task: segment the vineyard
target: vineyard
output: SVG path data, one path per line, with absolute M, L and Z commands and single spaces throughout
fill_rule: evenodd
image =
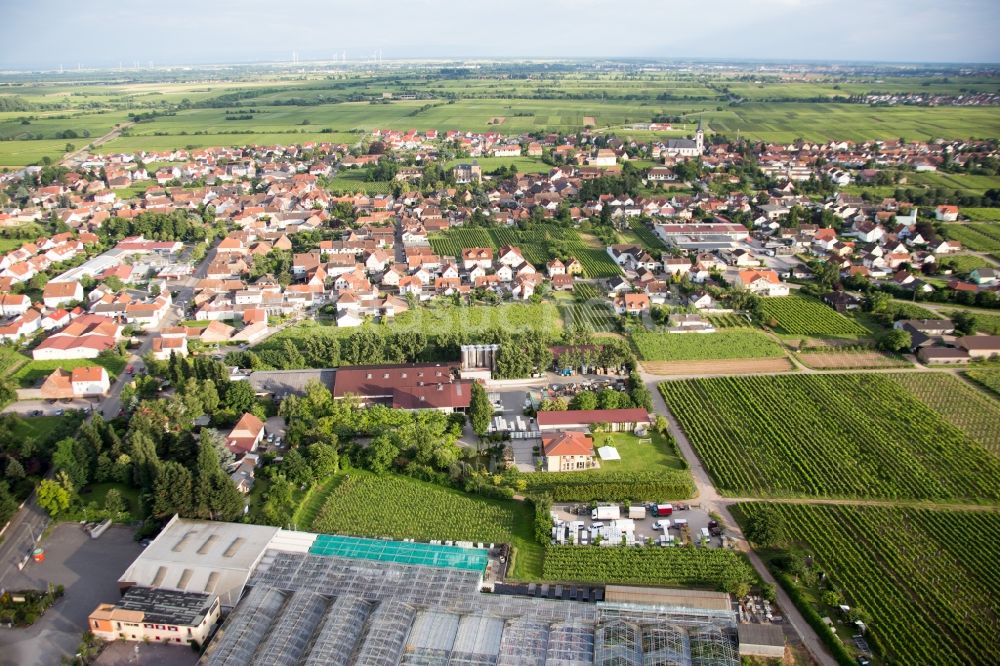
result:
M 534 540 L 532 510 L 522 503 L 479 498 L 409 478 L 390 475 L 378 476 L 353 468 L 348 476 L 328 496 L 309 529 L 318 532 L 372 537 L 413 538 L 420 540 L 449 539 L 511 543 L 527 552 L 522 553 L 523 560 L 536 559 L 542 549 Z
M 504 227 L 480 228 L 475 227 L 451 229 L 428 239 L 435 253 L 448 256 L 460 256 L 462 249 L 474 247 L 490 247 L 495 249 L 507 245 L 512 245 L 520 248 L 526 261 L 540 267 L 554 256 L 572 256 L 579 260 L 583 266 L 586 276 L 592 278 L 609 277 L 621 274 L 618 266 L 601 248 L 589 247 L 576 230 L 553 226 L 538 229 L 520 230 Z
M 1000 250 L 1000 225 L 984 223 L 982 224 L 949 224 L 944 227 L 946 236 L 950 239 L 960 241 L 965 249 L 984 252 L 994 252 Z
M 976 327 L 979 332 L 994 335 L 1000 335 L 1000 314 L 987 314 L 980 311 L 971 311 L 975 317 Z M 960 311 L 957 310 L 951 310 L 947 311 L 942 311 L 940 316 L 952 318 Z
M 863 609 L 869 630 L 868 642 L 886 663 L 911 664 L 996 664 L 996 647 L 1000 642 L 995 613 L 1000 601 L 1000 579 L 996 575 L 996 564 L 1000 559 L 1000 546 L 995 538 L 983 538 L 1000 530 L 1000 514 L 992 512 L 953 512 L 922 509 L 789 505 L 740 504 L 739 511 L 749 518 L 763 510 L 779 512 L 788 541 L 806 545 L 816 564 L 849 606 Z M 819 614 L 837 617 L 839 610 L 824 606 Z
M 707 319 L 716 329 L 739 328 L 747 328 L 751 327 L 750 322 L 742 315 L 734 313 L 726 313 L 722 314 L 707 315 Z
M 964 275 L 975 269 L 991 267 L 992 263 L 976 255 L 958 255 L 956 256 L 950 256 L 945 260 L 955 267 L 954 271 L 960 275 Z
M 494 328 L 502 328 L 512 333 L 531 329 L 547 334 L 557 334 L 561 326 L 560 314 L 556 306 L 550 303 L 512 303 L 495 306 L 459 306 L 436 303 L 430 306 L 415 308 L 402 313 L 394 318 L 390 325 L 391 331 L 414 330 L 431 336 L 450 331 L 458 332 L 481 333 Z
M 662 395 L 721 492 L 728 495 L 902 498 L 995 501 L 1000 499 L 1000 460 L 914 397 L 892 378 L 877 374 L 843 374 L 837 375 L 751 376 L 669 381 L 659 384 Z
M 584 302 L 590 300 L 603 300 L 604 296 L 592 283 L 578 282 L 574 284 L 572 292 L 574 299 L 580 302 Z
M 860 325 L 837 312 L 819 301 L 799 296 L 787 296 L 761 299 L 766 319 L 775 321 L 777 332 L 794 335 L 835 336 L 845 336 L 867 335 L 868 331 Z
M 922 402 L 940 414 L 944 419 L 995 454 L 1000 455 L 1000 403 L 950 374 L 938 372 L 932 373 L 921 373 L 894 374 L 889 376 Z
M 648 227 L 639 218 L 632 218 L 630 221 L 630 229 L 639 239 L 646 248 L 652 250 L 662 251 L 664 247 L 663 241 Z
M 611 306 L 605 303 L 581 303 L 565 302 L 558 305 L 565 326 L 583 326 L 594 332 L 616 332 L 618 328 L 618 318 Z
M 630 335 L 641 359 L 650 361 L 703 360 L 779 357 L 784 355 L 783 349 L 766 335 L 758 331 L 734 329 L 720 331 L 715 333 L 669 333 L 653 332 L 643 328 L 636 328 Z
M 900 356 L 872 350 L 844 350 L 836 348 L 820 350 L 812 350 L 797 354 L 798 360 L 808 367 L 821 370 L 844 369 L 870 369 L 912 367 L 910 363 Z
M 1000 396 L 1000 370 L 992 369 L 973 369 L 966 372 L 966 376 L 982 386 L 984 386 L 998 396 Z
M 638 500 L 658 501 L 684 499 L 693 497 L 695 490 L 690 474 L 685 470 L 659 468 L 654 471 L 636 472 L 584 472 L 532 473 L 519 477 L 527 481 L 527 490 L 529 494 L 547 493 L 556 501 L 615 501 Z
M 646 548 L 559 546 L 547 547 L 542 576 L 549 581 L 694 587 L 727 590 L 742 582 L 751 585 L 757 583 L 757 576 L 743 555 L 729 549 L 695 548 Z

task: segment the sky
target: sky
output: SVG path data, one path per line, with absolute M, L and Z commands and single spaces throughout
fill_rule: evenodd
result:
M 361 59 L 381 49 L 383 58 L 508 58 L 639 57 L 924 62 L 1000 62 L 1000 0 L 348 0 L 177 0 L 125 3 L 120 0 L 0 0 L 0 69 L 111 68 L 151 62 L 155 65 L 291 61 L 294 50 L 300 60 L 328 60 L 346 51 L 347 59 Z

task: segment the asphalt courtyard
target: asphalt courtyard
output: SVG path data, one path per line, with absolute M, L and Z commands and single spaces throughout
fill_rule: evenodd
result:
M 113 526 L 98 539 L 92 540 L 77 523 L 64 523 L 55 527 L 41 545 L 45 549 L 46 561 L 39 563 L 30 560 L 22 571 L 12 570 L 2 582 L 6 589 L 13 590 L 29 588 L 44 589 L 48 583 L 63 584 L 66 594 L 31 627 L 10 629 L 0 626 L 0 663 L 4 666 L 49 666 L 59 663 L 62 656 L 73 656 L 85 630 L 88 616 L 100 602 L 114 602 L 120 597 L 116 581 L 143 549 L 133 539 L 132 529 Z

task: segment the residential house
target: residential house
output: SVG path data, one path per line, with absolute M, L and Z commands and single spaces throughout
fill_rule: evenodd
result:
M 781 282 L 777 274 L 772 269 L 740 270 L 736 280 L 736 284 L 760 296 L 788 296 L 790 287 Z
M 78 282 L 50 282 L 45 285 L 43 292 L 43 302 L 46 308 L 55 309 L 73 302 L 78 302 L 83 300 L 83 286 Z
M 645 293 L 624 293 L 616 296 L 614 300 L 615 311 L 620 315 L 640 315 L 649 312 L 651 307 L 650 296 Z
M 577 471 L 591 469 L 597 467 L 592 437 L 588 434 L 574 431 L 548 433 L 542 436 L 542 451 L 544 456 L 543 469 L 548 472 Z
M 240 456 L 256 450 L 264 435 L 264 424 L 259 418 L 252 414 L 245 412 L 226 437 L 226 447 L 236 455 Z

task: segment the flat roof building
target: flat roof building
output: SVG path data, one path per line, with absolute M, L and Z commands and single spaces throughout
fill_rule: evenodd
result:
M 220 616 L 221 608 L 218 596 L 205 593 L 179 591 L 136 586 L 129 589 L 116 604 L 102 603 L 88 617 L 88 629 L 103 640 L 111 641 L 120 639 L 190 645 L 193 641 L 201 646 L 210 635 Z

